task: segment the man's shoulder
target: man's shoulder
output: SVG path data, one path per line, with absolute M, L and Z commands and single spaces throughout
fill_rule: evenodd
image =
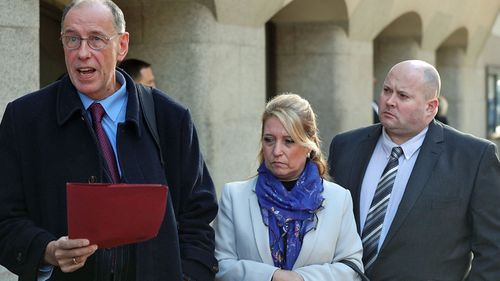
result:
M 165 92 L 155 88 L 152 88 L 152 92 L 155 102 L 155 106 L 157 106 L 161 108 L 167 108 L 170 110 L 180 111 L 184 111 L 188 110 L 187 106 L 186 106 L 182 104 L 177 100 L 173 97 L 169 95 Z
M 464 132 L 458 130 L 454 128 L 444 124 L 440 124 L 442 128 L 443 132 L 443 139 L 446 144 L 446 142 L 466 147 L 467 148 L 478 147 L 482 147 L 491 145 L 495 146 L 495 144 L 487 139 L 481 138 L 471 134 Z
M 21 114 L 26 121 L 35 118 L 45 118 L 44 114 L 45 115 L 49 114 L 54 112 L 54 107 L 56 103 L 57 98 L 57 94 L 61 83 L 57 81 L 43 88 L 33 92 L 28 93 L 17 98 L 10 102 L 9 105 L 14 112 L 18 112 L 16 114 Z
M 60 81 L 56 81 L 40 89 L 33 92 L 28 93 L 14 100 L 13 103 L 20 104 L 25 104 L 29 105 L 35 103 L 43 102 L 45 100 L 49 100 L 54 99 L 58 91 L 61 82 Z
M 353 139 L 359 139 L 372 135 L 376 135 L 376 136 L 380 135 L 382 126 L 379 124 L 375 124 L 373 125 L 372 125 L 347 131 L 337 134 L 334 138 L 335 141 L 349 141 Z

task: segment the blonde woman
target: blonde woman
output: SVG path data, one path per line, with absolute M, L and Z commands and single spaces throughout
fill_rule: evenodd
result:
M 216 257 L 219 262 L 219 270 L 215 280 L 226 281 L 282 281 L 304 281 L 359 280 L 357 272 L 339 261 L 350 261 L 362 270 L 362 245 L 356 230 L 350 193 L 338 185 L 327 181 L 327 164 L 321 152 L 315 115 L 308 101 L 295 94 L 285 94 L 277 96 L 268 103 L 262 117 L 261 146 L 259 156 L 261 164 L 256 177 L 246 181 L 227 183 L 224 188 L 220 204 L 220 209 L 215 223 L 216 239 Z

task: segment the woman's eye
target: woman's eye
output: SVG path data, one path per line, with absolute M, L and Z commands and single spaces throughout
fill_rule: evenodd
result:
M 269 137 L 264 137 L 263 140 L 265 143 L 272 143 L 273 141 L 273 139 Z

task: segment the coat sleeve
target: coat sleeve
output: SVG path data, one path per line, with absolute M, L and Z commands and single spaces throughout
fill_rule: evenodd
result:
M 335 248 L 335 252 L 333 256 L 333 260 L 329 263 L 308 265 L 306 266 L 294 269 L 298 273 L 303 277 L 305 281 L 329 281 L 334 280 L 348 281 L 361 280 L 357 273 L 346 265 L 339 262 L 343 260 L 348 260 L 354 262 L 362 271 L 363 269 L 361 258 L 362 258 L 362 246 L 361 241 L 357 232 L 356 226 L 353 214 L 352 201 L 351 197 L 348 191 L 342 192 L 345 196 L 343 201 L 342 216 L 339 234 Z
M 178 151 L 174 152 L 180 156 L 177 158 L 179 163 L 174 163 L 180 170 L 180 185 L 174 188 L 179 190 L 180 195 L 179 202 L 175 202 L 177 217 L 179 239 L 182 263 L 182 269 L 184 274 L 196 280 L 212 280 L 217 270 L 217 262 L 214 256 L 214 232 L 210 224 L 217 214 L 217 201 L 213 183 L 201 153 L 196 130 L 193 124 L 189 110 L 186 109 L 180 125 L 180 139 Z M 164 157 L 166 159 L 173 157 L 167 153 Z M 168 177 L 169 171 L 166 171 Z
M 36 275 L 47 244 L 56 238 L 46 231 L 36 226 L 30 216 L 30 210 L 28 210 L 23 186 L 23 174 L 20 154 L 21 150 L 16 139 L 14 108 L 10 103 L 6 109 L 0 127 L 0 177 L 2 180 L 0 187 L 0 263 L 10 271 L 27 280 L 35 280 Z
M 219 271 L 216 276 L 216 280 L 221 281 L 231 281 L 235 280 L 242 281 L 270 281 L 274 273 L 278 268 L 261 262 L 248 259 L 243 259 L 239 257 L 236 247 L 237 240 L 233 223 L 234 217 L 233 208 L 235 204 L 227 184 L 224 188 L 221 198 L 219 212 L 214 223 L 216 247 L 215 253 L 219 263 Z M 248 231 L 252 231 L 250 222 Z
M 500 267 L 498 261 L 500 254 L 500 237 L 499 233 L 500 225 L 500 208 L 497 206 L 500 201 L 500 164 L 496 147 L 492 144 L 488 144 L 483 151 L 482 158 L 478 167 L 469 209 L 471 220 L 472 218 L 472 234 L 471 249 L 474 255 L 471 270 L 467 280 L 500 280 Z

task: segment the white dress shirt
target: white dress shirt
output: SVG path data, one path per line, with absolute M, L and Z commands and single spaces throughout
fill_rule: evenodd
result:
M 404 154 L 399 157 L 399 166 L 387 208 L 378 246 L 379 251 L 389 230 L 405 191 L 407 184 L 426 134 L 428 127 L 415 136 L 399 146 L 402 148 Z M 399 145 L 394 144 L 383 128 L 383 131 L 377 143 L 368 165 L 363 179 L 360 197 L 360 220 L 361 234 L 364 227 L 365 223 L 372 200 L 380 178 L 389 160 L 392 148 Z

